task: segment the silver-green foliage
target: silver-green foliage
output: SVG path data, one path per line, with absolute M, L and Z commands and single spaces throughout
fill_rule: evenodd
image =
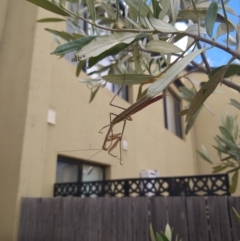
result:
M 214 137 L 216 144 L 213 146 L 216 150 L 220 161 L 216 164 L 212 161 L 205 147 L 202 145 L 202 151 L 197 151 L 201 158 L 210 163 L 214 165 L 213 169 L 213 173 L 218 173 L 224 171 L 228 173 L 232 173 L 230 192 L 233 193 L 235 192 L 237 186 L 238 178 L 240 167 L 240 147 L 239 132 L 240 130 L 238 126 L 237 120 L 237 116 L 227 115 L 225 119 L 222 120 L 222 124 L 219 127 L 219 134 Z
M 88 68 L 93 66 L 97 69 L 88 75 L 98 74 L 92 85 L 87 82 L 91 89 L 91 102 L 99 89 L 109 81 L 113 83 L 124 76 L 124 85 L 133 84 L 139 85 L 139 97 L 146 95 L 151 98 L 163 91 L 175 80 L 181 78 L 182 70 L 190 64 L 206 73 L 209 77 L 209 81 L 199 89 L 192 99 L 186 114 L 186 134 L 190 129 L 206 99 L 212 94 L 220 82 L 240 91 L 240 86 L 231 84 L 227 79 L 230 68 L 236 74 L 240 72 L 240 67 L 232 64 L 235 59 L 240 60 L 240 54 L 237 50 L 239 46 L 240 20 L 238 26 L 228 19 L 228 14 L 237 15 L 227 4 L 228 1 L 178 0 L 152 0 L 149 5 L 143 0 L 127 0 L 123 1 L 129 6 L 125 10 L 125 16 L 119 9 L 119 0 L 105 0 L 101 1 L 87 0 L 26 0 L 49 11 L 62 16 L 61 18 L 48 18 L 37 20 L 42 23 L 66 21 L 67 26 L 72 29 L 73 34 L 48 28 L 47 31 L 52 34 L 60 45 L 51 53 L 61 57 L 70 52 L 75 54 L 74 61 L 80 61 L 75 74 L 79 76 L 83 65 L 87 63 Z M 212 48 L 217 48 L 229 53 L 232 57 L 226 65 L 219 67 L 213 74 L 205 54 Z M 184 37 L 188 37 L 186 50 L 176 47 L 176 43 Z M 184 31 L 177 30 L 175 26 L 176 22 L 185 22 L 188 28 Z M 102 66 L 99 62 L 111 55 L 111 63 L 106 66 Z M 203 64 L 197 64 L 194 60 L 197 55 L 201 55 Z M 226 44 L 222 43 L 218 37 L 226 35 Z M 82 28 L 84 22 L 89 26 L 87 30 Z M 142 91 L 143 85 L 150 84 L 148 88 Z M 217 32 L 212 31 L 217 26 Z M 131 80 L 125 78 L 131 76 Z

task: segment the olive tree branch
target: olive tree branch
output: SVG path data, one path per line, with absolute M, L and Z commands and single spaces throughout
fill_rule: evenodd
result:
M 222 84 L 226 85 L 228 87 L 238 91 L 239 93 L 240 91 L 240 85 L 237 84 L 233 82 L 226 79 L 223 79 L 222 82 Z M 208 74 L 208 73 L 207 69 L 203 66 L 199 64 L 194 61 L 190 62 L 198 69 L 202 71 L 207 74 Z
M 61 6 L 64 10 L 68 12 L 73 18 L 82 20 L 83 21 L 97 28 L 102 29 L 107 31 L 116 32 L 122 32 L 141 33 L 147 33 L 151 34 L 162 33 L 158 31 L 157 30 L 145 29 L 127 29 L 121 28 L 123 29 L 115 28 L 110 28 L 102 26 L 94 22 L 69 11 L 62 6 Z M 218 48 L 223 50 L 228 53 L 240 60 L 240 52 L 238 51 L 233 50 L 227 46 L 221 44 L 217 42 L 213 39 L 209 39 L 205 38 L 200 35 L 195 35 L 184 31 L 180 31 L 177 33 L 187 36 L 191 37 L 196 41 L 201 41 L 210 45 Z M 176 34 L 176 32 L 170 32 L 168 33 L 163 33 L 166 34 Z
M 205 65 L 207 72 L 210 73 L 211 71 L 211 69 L 206 57 L 205 53 L 203 52 L 201 52 L 201 57 Z M 197 41 L 197 46 L 200 50 L 202 48 L 200 43 L 198 42 Z

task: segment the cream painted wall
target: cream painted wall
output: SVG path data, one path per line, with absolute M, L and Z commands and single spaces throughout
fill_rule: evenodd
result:
M 65 25 L 57 24 L 54 26 L 40 23 L 37 27 L 36 37 L 37 41 L 34 50 L 32 74 L 33 85 L 43 85 L 41 91 L 34 91 L 37 87 L 32 89 L 30 96 L 35 100 L 39 100 L 39 103 L 29 102 L 29 121 L 27 121 L 29 133 L 29 139 L 26 138 L 26 162 L 37 167 L 38 173 L 32 172 L 32 176 L 22 188 L 24 195 L 32 195 L 31 189 L 25 188 L 36 179 L 35 175 L 41 179 L 42 191 L 41 196 L 52 196 L 55 179 L 57 155 L 63 155 L 81 160 L 87 160 L 95 151 L 63 152 L 70 150 L 79 150 L 93 148 L 101 148 L 104 138 L 104 134 L 98 134 L 101 127 L 109 123 L 109 111 L 119 113 L 118 109 L 109 106 L 108 104 L 114 95 L 108 89 L 101 89 L 94 102 L 88 105 L 89 97 L 89 91 L 85 85 L 79 83 L 74 76 L 75 72 L 75 67 L 64 59 L 59 60 L 56 56 L 48 55 L 54 50 L 56 45 L 49 34 L 44 31 L 44 27 L 64 29 Z M 124 166 L 119 165 L 119 160 L 111 157 L 104 150 L 89 161 L 102 164 L 109 166 L 109 173 L 108 178 L 116 178 L 139 177 L 142 169 L 158 169 L 163 176 L 195 174 L 194 154 L 190 135 L 182 140 L 172 134 L 164 128 L 163 115 L 163 103 L 160 101 L 133 116 L 133 121 L 127 123 L 123 139 L 127 140 L 129 145 L 128 151 L 122 151 L 124 163 Z M 41 158 L 39 149 L 39 161 L 35 164 L 31 164 L 32 158 L 28 150 L 30 144 L 34 150 L 34 145 L 31 134 L 34 131 L 37 136 L 42 135 L 42 140 L 37 139 L 44 144 L 41 145 L 42 157 Z M 57 118 L 56 125 L 51 125 L 46 123 L 46 119 L 42 118 L 49 108 L 54 109 L 57 114 Z M 35 119 L 43 120 L 42 127 L 38 129 L 29 128 L 31 125 L 30 116 L 39 115 L 39 111 L 42 111 L 42 115 Z M 130 104 L 120 98 L 116 98 L 115 103 L 121 106 L 128 107 Z M 40 9 L 38 18 L 49 17 L 49 13 Z M 121 131 L 121 123 L 116 129 L 116 133 Z M 114 153 L 119 154 L 118 147 Z M 23 168 L 22 172 L 24 177 L 25 172 Z M 43 101 L 40 101 L 43 94 Z M 35 185 L 31 184 L 34 190 Z M 184 164 L 179 160 L 184 160 Z M 44 39 L 44 46 L 42 40 L 39 39 Z M 35 105 L 39 105 L 38 109 Z
M 8 0 L 3 0 L 1 1 L 0 16 L 0 46 L 1 44 L 3 35 L 4 27 L 6 19 L 8 4 Z
M 2 36 L 0 62 L 1 85 L 0 102 L 1 111 L 5 121 L 0 123 L 1 133 L 1 149 L 0 190 L 5 190 L 0 192 L 0 216 L 2 225 L 0 225 L 0 240 L 16 240 L 20 202 L 21 197 L 48 197 L 53 195 L 53 187 L 56 177 L 57 155 L 63 155 L 82 160 L 87 160 L 95 151 L 62 152 L 64 151 L 94 148 L 101 148 L 105 135 L 97 133 L 101 128 L 109 123 L 109 111 L 119 113 L 118 109 L 108 106 L 114 94 L 106 89 L 101 89 L 93 103 L 89 104 L 89 91 L 85 85 L 79 83 L 75 76 L 75 68 L 71 63 L 50 54 L 57 46 L 50 35 L 43 28 L 57 28 L 61 30 L 65 28 L 64 23 L 52 24 L 35 24 L 36 19 L 53 16 L 47 11 L 37 8 L 29 3 L 13 0 L 8 2 L 6 20 L 0 18 L 5 23 Z M 133 122 L 127 122 L 123 139 L 128 141 L 129 147 L 128 151 L 122 151 L 124 164 L 119 166 L 119 161 L 103 151 L 88 161 L 106 165 L 108 169 L 108 178 L 118 178 L 139 177 L 141 169 L 157 169 L 162 176 L 191 175 L 196 174 L 196 163 L 195 144 L 196 140 L 193 131 L 182 140 L 164 128 L 163 103 L 159 101 L 133 116 Z M 50 108 L 56 111 L 56 125 L 47 124 L 47 113 Z M 127 108 L 130 104 L 117 97 L 114 103 Z M 115 129 L 115 133 L 121 131 L 121 124 Z M 199 171 L 203 172 L 203 167 L 198 165 Z M 132 91 L 136 97 L 136 88 Z M 195 132 L 201 132 L 199 127 Z M 113 151 L 118 154 L 120 150 Z
M 30 70 L 32 62 L 32 58 L 34 38 L 34 31 L 37 9 L 33 6 L 24 2 L 16 0 L 6 1 L 1 2 L 0 19 L 0 79 L 0 108 L 1 112 L 0 131 L 1 135 L 0 146 L 1 159 L 0 178 L 0 229 L 0 240 L 8 241 L 14 239 L 14 233 L 16 233 L 17 221 L 18 221 L 17 208 L 19 205 L 17 198 L 19 187 L 21 161 L 23 150 L 23 141 L 25 137 L 24 131 L 26 119 L 29 88 Z

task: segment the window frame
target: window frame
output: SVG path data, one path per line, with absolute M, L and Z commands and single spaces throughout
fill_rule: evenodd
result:
M 178 137 L 183 140 L 184 139 L 184 135 L 183 126 L 182 117 L 178 115 L 178 117 L 176 114 L 182 110 L 182 101 L 177 95 L 173 88 L 169 87 L 167 90 L 172 96 L 174 100 L 173 111 L 175 115 L 174 121 L 175 132 L 174 130 L 174 132 L 169 129 L 169 124 L 167 106 L 167 101 L 165 97 L 163 100 L 164 118 L 164 125 L 165 129 L 166 129 Z M 177 100 L 179 104 L 178 106 L 178 110 L 176 110 L 176 108 L 175 101 Z M 178 83 L 174 83 L 177 89 L 178 86 L 179 88 L 179 84 Z M 166 91 L 163 92 L 166 93 Z
M 78 176 L 77 181 L 78 183 L 82 183 L 83 169 L 83 165 L 90 165 L 94 167 L 100 167 L 102 169 L 103 173 L 103 180 L 101 181 L 104 181 L 106 176 L 106 167 L 108 166 L 100 164 L 91 162 L 85 161 L 84 160 L 70 157 L 62 156 L 63 155 L 59 155 L 57 156 L 56 167 L 56 175 L 55 182 L 58 183 L 56 179 L 57 177 L 57 166 L 59 161 L 63 163 L 71 164 L 79 166 L 78 167 Z

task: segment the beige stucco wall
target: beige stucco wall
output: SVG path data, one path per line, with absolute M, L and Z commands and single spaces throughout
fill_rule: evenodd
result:
M 109 123 L 109 112 L 120 113 L 117 109 L 108 105 L 114 94 L 106 89 L 101 89 L 92 104 L 88 104 L 90 92 L 84 84 L 80 84 L 75 76 L 75 68 L 71 63 L 50 54 L 57 46 L 50 34 L 45 31 L 46 27 L 61 30 L 65 28 L 64 23 L 52 24 L 36 24 L 35 20 L 53 15 L 26 2 L 13 0 L 4 2 L 5 13 L 1 8 L 0 29 L 1 38 L 0 53 L 0 72 L 1 80 L 0 107 L 2 116 L 0 124 L 1 135 L 0 146 L 1 150 L 0 189 L 0 240 L 16 240 L 20 201 L 21 197 L 45 197 L 52 196 L 56 175 L 57 155 L 63 155 L 86 161 L 95 151 L 88 151 L 63 152 L 63 151 L 101 148 L 105 135 L 97 133 L 101 128 Z M 119 161 L 103 151 L 94 157 L 90 161 L 108 166 L 107 178 L 118 178 L 139 177 L 141 169 L 157 169 L 162 176 L 191 175 L 196 174 L 198 169 L 201 174 L 205 170 L 203 165 L 196 165 L 195 142 L 194 134 L 201 135 L 201 127 L 197 128 L 182 140 L 164 128 L 163 103 L 159 101 L 133 116 L 133 121 L 127 123 L 123 139 L 128 141 L 129 147 L 127 151 L 122 151 L 124 164 L 119 166 Z M 56 125 L 47 124 L 47 113 L 50 108 L 56 111 Z M 117 97 L 114 103 L 127 108 L 130 104 Z M 121 131 L 121 124 L 115 132 Z M 118 147 L 114 153 L 119 154 Z M 137 93 L 135 88 L 132 93 Z M 204 140 L 204 136 L 199 139 Z
M 113 97 L 113 93 L 106 89 L 101 90 L 92 104 L 88 104 L 90 92 L 85 85 L 79 83 L 75 76 L 75 67 L 64 59 L 58 60 L 57 56 L 49 55 L 57 46 L 50 34 L 45 31 L 44 27 L 64 29 L 64 24 L 35 24 L 35 20 L 44 17 L 51 17 L 51 14 L 26 2 L 22 3 L 16 0 L 7 2 L 5 17 L 2 33 L 0 75 L 1 73 L 1 113 L 4 118 L 1 122 L 1 168 L 0 172 L 1 202 L 0 215 L 1 219 L 0 232 L 0 240 L 16 240 L 19 214 L 20 200 L 23 196 L 45 197 L 53 195 L 53 186 L 55 182 L 56 174 L 57 155 L 60 154 L 86 161 L 94 151 L 64 152 L 60 151 L 95 148 L 101 148 L 105 135 L 97 133 L 101 127 L 109 123 L 109 111 L 120 112 L 108 104 Z M 128 142 L 129 147 L 128 151 L 122 151 L 124 164 L 119 166 L 119 160 L 109 156 L 106 152 L 102 152 L 90 160 L 93 162 L 108 165 L 108 178 L 116 178 L 139 177 L 142 169 L 158 169 L 162 176 L 195 174 L 194 154 L 191 139 L 191 135 L 181 140 L 164 128 L 163 119 L 163 103 L 160 101 L 135 115 L 132 122 L 127 122 L 124 137 Z M 56 125 L 51 125 L 46 122 L 48 109 L 55 109 L 57 116 Z M 117 97 L 115 104 L 129 108 L 130 104 Z M 121 131 L 121 124 L 115 131 Z M 120 150 L 116 149 L 114 153 L 118 154 Z
M 22 1 L 1 1 L 0 14 L 0 91 L 0 108 L 1 112 L 0 129 L 1 136 L 0 145 L 1 160 L 0 177 L 0 240 L 12 240 L 13 234 L 16 230 L 16 226 L 18 218 L 16 209 L 19 205 L 18 194 L 19 189 L 20 171 L 23 149 L 23 141 L 25 137 L 24 133 L 27 111 L 27 106 L 29 89 L 30 71 L 31 67 L 34 37 L 34 28 L 37 9 L 33 6 Z

